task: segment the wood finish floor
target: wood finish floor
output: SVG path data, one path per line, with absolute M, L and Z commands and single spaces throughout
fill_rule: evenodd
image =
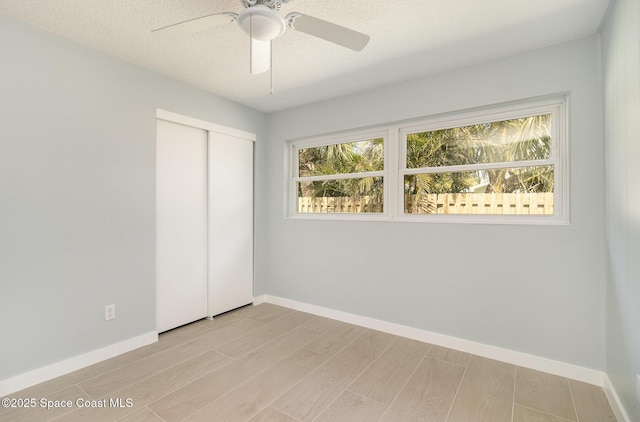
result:
M 12 398 L 35 398 L 39 403 L 35 409 L 0 409 L 0 421 L 124 421 L 147 422 L 174 421 L 249 421 L 254 422 L 345 421 L 350 422 L 367 421 L 402 422 L 406 421 L 451 422 L 601 422 L 616 421 L 602 388 L 552 375 L 268 304 L 245 307 L 218 317 L 212 321 L 204 320 L 161 334 L 159 342 L 74 372 L 11 395 Z M 41 409 L 40 399 L 72 402 L 72 408 Z M 103 408 L 77 407 L 78 400 L 82 403 L 108 406 Z M 121 407 L 112 407 L 119 398 Z

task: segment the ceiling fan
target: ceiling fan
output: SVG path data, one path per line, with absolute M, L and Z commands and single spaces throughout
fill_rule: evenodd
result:
M 287 3 L 293 0 L 240 0 L 245 9 L 239 13 L 227 12 L 218 13 L 193 19 L 156 29 L 152 33 L 172 37 L 190 33 L 229 23 L 237 23 L 243 31 L 250 36 L 250 74 L 257 74 L 265 72 L 271 68 L 271 41 L 279 36 L 288 28 L 314 36 L 356 51 L 360 51 L 369 43 L 370 36 L 327 21 L 299 13 L 290 13 L 284 17 L 279 13 L 282 4 Z

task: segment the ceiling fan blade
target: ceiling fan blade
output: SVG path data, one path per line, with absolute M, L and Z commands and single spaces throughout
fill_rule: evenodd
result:
M 291 28 L 337 44 L 356 51 L 360 51 L 366 46 L 371 38 L 367 35 L 344 27 L 321 19 L 298 13 L 292 13 L 287 16 L 286 20 Z
M 266 72 L 271 67 L 271 40 L 265 41 L 258 40 L 251 38 L 250 59 L 250 68 L 251 74 L 258 74 Z
M 237 18 L 237 14 L 228 12 L 224 12 L 193 19 L 174 24 L 154 30 L 151 33 L 169 37 L 173 37 L 187 34 L 214 27 L 222 24 L 234 22 Z

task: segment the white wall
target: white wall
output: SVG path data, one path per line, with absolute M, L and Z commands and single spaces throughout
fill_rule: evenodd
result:
M 591 38 L 321 103 L 272 114 L 269 118 L 268 136 L 256 160 L 261 163 L 256 184 L 258 219 L 256 293 L 273 295 L 544 357 L 598 370 L 604 369 L 603 339 L 604 243 L 602 96 L 597 36 Z M 284 148 L 287 140 L 561 92 L 570 92 L 571 226 L 533 226 L 288 220 L 284 217 L 285 167 Z
M 155 241 L 155 151 L 156 107 L 258 134 L 263 132 L 265 117 L 262 113 L 133 66 L 87 48 L 33 28 L 0 15 L 0 320 L 2 324 L 0 355 L 0 381 L 57 362 L 155 331 L 154 247 Z M 116 303 L 116 320 L 104 322 L 104 305 Z
M 606 191 L 607 195 L 606 224 L 608 266 L 607 313 L 607 360 L 606 371 L 632 421 L 640 420 L 640 404 L 635 398 L 635 376 L 640 373 L 640 235 L 640 133 L 640 12 L 640 2 L 636 0 L 618 0 L 613 4 L 603 25 L 603 54 L 605 98 Z

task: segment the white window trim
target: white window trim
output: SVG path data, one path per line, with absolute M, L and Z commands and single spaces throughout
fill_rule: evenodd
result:
M 337 136 L 326 136 L 319 138 L 308 139 L 287 143 L 287 152 L 290 156 L 288 174 L 288 217 L 293 219 L 334 220 L 379 220 L 384 221 L 389 220 L 390 214 L 387 205 L 389 200 L 388 196 L 389 188 L 389 164 L 388 157 L 389 147 L 388 143 L 389 135 L 388 130 L 370 130 L 364 131 L 345 132 Z M 383 177 L 383 213 L 298 213 L 297 183 L 302 181 L 337 180 L 364 177 Z M 356 173 L 300 177 L 297 170 L 299 166 L 298 160 L 299 156 L 298 151 L 301 149 L 317 147 L 327 145 L 365 141 L 382 137 L 384 148 L 384 170 L 379 171 Z
M 569 95 L 559 94 L 468 110 L 403 122 L 397 122 L 373 128 L 340 133 L 336 135 L 290 141 L 285 146 L 289 164 L 287 172 L 288 201 L 286 217 L 293 219 L 369 221 L 373 220 L 407 222 L 494 224 L 543 225 L 566 225 L 570 223 L 569 212 L 569 126 L 568 122 Z M 554 216 L 518 215 L 429 214 L 404 214 L 404 176 L 429 172 L 465 171 L 477 169 L 524 166 L 554 165 Z M 406 169 L 406 138 L 407 134 L 531 116 L 552 113 L 552 125 L 551 129 L 553 146 L 549 159 L 543 160 L 495 163 L 414 169 Z M 344 175 L 304 177 L 303 180 L 334 180 L 342 178 L 383 176 L 384 213 L 297 213 L 297 183 L 300 179 L 297 175 L 299 149 L 369 139 L 384 138 L 384 171 Z

